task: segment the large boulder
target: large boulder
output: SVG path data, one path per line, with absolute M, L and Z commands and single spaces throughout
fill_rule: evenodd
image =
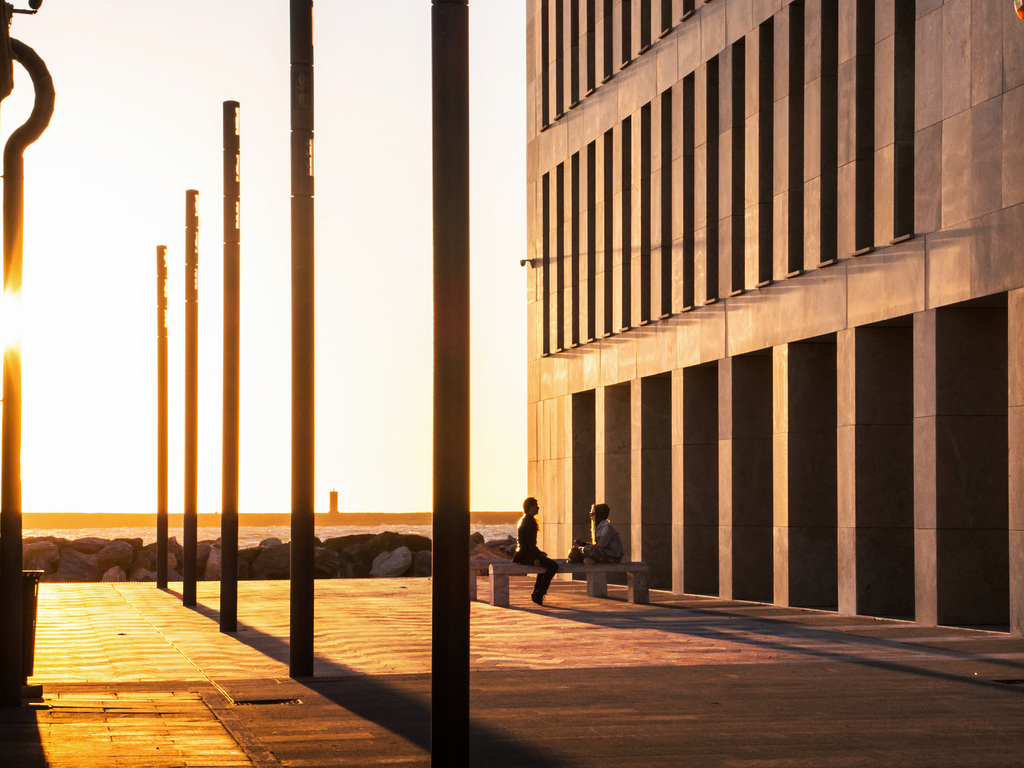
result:
M 143 538 L 126 538 L 122 537 L 114 540 L 114 541 L 118 541 L 127 542 L 132 548 L 135 553 L 138 553 L 143 547 Z
M 267 548 L 274 546 L 279 546 L 284 543 L 280 538 L 274 537 L 270 537 L 260 542 L 259 547 Z
M 281 544 L 263 548 L 253 561 L 251 567 L 251 576 L 256 579 L 281 579 L 289 577 L 290 569 L 290 544 Z
M 99 552 L 110 543 L 108 539 L 97 537 L 83 537 L 74 540 L 67 545 L 67 548 L 85 554 L 95 554 Z
M 432 570 L 432 554 L 430 550 L 422 550 L 414 553 L 411 571 L 409 575 L 416 577 L 427 577 L 431 576 Z
M 120 567 L 115 565 L 107 570 L 102 574 L 101 581 L 104 582 L 123 582 L 127 580 L 127 573 Z
M 134 552 L 131 544 L 123 540 L 114 540 L 97 553 L 97 563 L 99 568 L 105 572 L 112 568 L 117 567 L 124 572 L 131 570 L 134 559 Z
M 65 582 L 92 582 L 99 581 L 105 571 L 98 566 L 97 555 L 83 553 L 73 548 L 66 548 L 61 551 L 60 560 L 56 571 L 50 581 Z
M 517 539 L 510 535 L 502 539 L 489 540 L 485 542 L 486 546 L 493 551 L 501 552 L 509 558 L 513 557 L 517 544 Z
M 338 576 L 348 578 L 368 578 L 372 561 L 368 562 L 364 560 L 357 559 L 357 554 L 361 546 L 360 544 L 353 544 L 343 550 L 340 554 L 342 560 L 342 564 Z
M 23 570 L 43 570 L 47 576 L 56 571 L 60 555 L 60 550 L 55 542 L 44 540 L 39 540 L 23 545 Z
M 138 553 L 138 557 L 147 559 L 136 561 L 147 570 L 157 571 L 157 543 L 153 542 L 144 546 Z M 167 570 L 174 570 L 183 560 L 182 555 L 183 551 L 176 537 L 172 537 L 167 542 Z M 154 561 L 147 560 L 152 555 Z
M 341 554 L 333 550 L 326 547 L 316 547 L 314 553 L 314 565 L 315 575 L 325 577 L 332 578 L 338 575 L 343 566 L 343 562 Z
M 374 577 L 395 577 L 403 575 L 411 567 L 414 558 L 408 547 L 401 546 L 393 551 L 380 553 L 373 561 L 369 576 Z
M 251 547 L 239 550 L 238 555 L 239 561 L 244 561 L 248 564 L 251 565 L 259 555 L 263 552 L 263 548 L 259 547 Z
M 155 572 L 157 569 L 157 557 L 156 552 L 148 549 L 141 549 L 136 555 L 133 568 L 141 568 L 145 570 Z
M 404 536 L 404 546 L 408 547 L 414 554 L 422 551 L 431 549 L 431 538 L 422 535 L 409 533 Z
M 176 536 L 171 536 L 168 540 L 168 551 L 172 551 L 177 554 L 181 552 L 182 548 L 181 544 L 177 542 Z M 158 548 L 158 543 L 154 541 L 143 546 L 142 549 L 156 553 Z
M 405 545 L 405 535 L 390 531 L 386 531 L 376 535 L 364 544 L 362 551 L 370 558 L 371 562 L 375 560 L 378 555 L 384 552 L 392 552 Z
M 470 553 L 470 560 L 492 560 L 511 559 L 511 555 L 507 553 L 504 549 L 491 548 L 486 543 L 480 543 L 473 547 Z
M 354 534 L 331 538 L 327 539 L 323 542 L 323 546 L 340 553 L 352 545 L 361 545 L 375 537 L 374 534 L 365 533 L 367 534 Z
M 221 547 L 219 545 L 211 547 L 206 563 L 204 575 L 204 580 L 209 581 L 218 581 L 221 579 L 223 572 L 224 553 Z M 244 580 L 249 578 L 250 562 L 241 557 L 237 557 L 237 579 Z
M 352 545 L 344 550 L 351 553 L 355 561 L 352 570 L 358 578 L 370 575 L 373 563 L 380 554 L 392 552 L 405 545 L 405 534 L 387 531 L 374 536 L 360 545 Z
M 199 580 L 208 579 L 205 575 L 205 570 L 207 566 L 207 561 L 212 547 L 213 541 L 205 540 L 197 543 L 197 577 Z
M 205 566 L 204 575 L 204 579 L 208 581 L 219 581 L 221 576 L 222 554 L 222 549 L 218 546 L 214 546 L 209 551 Z
M 128 580 L 132 582 L 153 582 L 157 580 L 157 575 L 155 572 L 139 566 L 135 566 L 128 575 Z

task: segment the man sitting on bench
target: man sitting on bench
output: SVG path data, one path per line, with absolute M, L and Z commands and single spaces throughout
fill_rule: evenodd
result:
M 619 534 L 609 521 L 610 509 L 608 504 L 593 504 L 590 511 L 592 541 L 588 543 L 581 540 L 574 540 L 573 545 L 567 556 L 568 562 L 589 564 L 602 563 L 617 563 L 621 561 L 623 554 L 623 550 Z

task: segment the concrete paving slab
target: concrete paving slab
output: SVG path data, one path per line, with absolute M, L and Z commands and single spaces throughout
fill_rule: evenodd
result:
M 607 600 L 586 597 L 583 583 L 556 581 L 543 608 L 528 601 L 532 579 L 512 579 L 511 608 L 472 604 L 472 764 L 481 766 L 880 765 L 1019 765 L 1024 744 L 1024 683 L 1024 640 L 1001 633 L 953 628 L 924 628 L 902 622 L 655 592 L 649 607 L 625 603 L 625 588 L 612 586 Z M 315 678 L 295 680 L 288 678 L 288 583 L 246 582 L 239 585 L 239 632 L 227 636 L 217 628 L 218 584 L 199 584 L 197 608 L 182 608 L 179 594 L 142 584 L 41 585 L 35 682 L 43 685 L 43 698 L 29 708 L 0 711 L 0 765 L 69 765 L 428 766 L 429 762 L 430 581 L 394 579 L 321 581 L 316 584 Z

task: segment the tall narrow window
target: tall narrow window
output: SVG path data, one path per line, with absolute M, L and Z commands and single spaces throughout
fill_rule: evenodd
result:
M 580 0 L 570 0 L 570 90 L 570 106 L 574 106 L 580 101 L 580 55 L 579 48 L 580 26 Z
M 570 294 L 569 299 L 570 309 L 570 346 L 577 346 L 580 341 L 580 316 L 581 312 L 580 293 L 580 162 L 579 153 L 574 153 L 571 159 L 570 218 Z
M 683 180 L 682 220 L 683 232 L 682 273 L 682 309 L 689 309 L 694 306 L 695 270 L 695 198 L 696 194 L 695 173 L 695 77 L 692 73 L 684 77 L 682 92 L 683 145 L 682 149 L 683 165 Z
M 789 66 L 788 161 L 788 252 L 787 257 L 788 269 L 787 276 L 799 275 L 803 272 L 804 190 L 804 90 L 805 68 L 804 39 L 805 35 L 803 3 L 793 3 L 788 7 L 790 24 L 789 33 Z
M 695 0 L 683 0 L 682 7 L 682 14 L 680 20 L 685 21 L 692 17 L 695 13 Z
M 613 302 L 614 238 L 614 178 L 613 173 L 614 141 L 613 132 L 610 128 L 604 135 L 603 150 L 604 224 L 603 299 L 604 306 L 603 317 L 603 335 L 607 336 L 614 332 Z
M 855 145 L 853 149 L 854 175 L 854 253 L 862 253 L 871 248 L 874 240 L 874 216 L 875 204 L 874 195 L 875 81 L 875 0 L 856 0 L 856 31 L 854 75 L 855 79 L 854 134 Z
M 602 36 L 603 60 L 603 82 L 607 81 L 614 75 L 614 54 L 613 11 L 613 0 L 603 0 Z
M 541 116 L 542 128 L 550 125 L 550 69 L 549 65 L 550 49 L 549 29 L 550 15 L 549 0 L 541 0 L 540 26 L 541 38 L 541 74 L 540 78 L 541 94 Z
M 661 28 L 660 36 L 663 37 L 669 33 L 673 29 L 672 10 L 672 0 L 661 0 L 661 12 L 660 16 Z
M 915 116 L 915 9 L 911 4 L 897 3 L 895 7 L 895 133 L 894 184 L 894 232 L 896 240 L 902 240 L 913 235 L 915 230 L 914 210 L 915 200 L 914 186 L 915 166 L 914 128 Z
M 544 174 L 542 181 L 542 293 L 541 299 L 542 305 L 542 350 L 544 355 L 550 354 L 551 350 L 550 278 L 551 270 L 551 245 L 550 220 L 551 216 L 550 199 L 550 174 Z
M 660 277 L 660 306 L 659 317 L 663 318 L 671 315 L 672 291 L 673 205 L 673 189 L 672 92 L 670 88 L 661 94 L 661 124 L 660 128 L 661 168 L 661 212 Z
M 729 214 L 731 219 L 729 248 L 731 253 L 730 288 L 733 295 L 743 292 L 745 285 L 745 161 L 745 73 L 746 67 L 745 42 L 741 37 L 731 48 L 732 59 L 731 63 L 730 108 L 732 123 L 730 159 L 730 174 L 731 204 Z
M 651 175 L 652 147 L 651 104 L 647 103 L 640 110 L 640 217 L 639 225 L 640 245 L 640 268 L 639 272 L 640 284 L 640 325 L 649 323 L 651 319 Z
M 709 60 L 706 65 L 707 77 L 705 113 L 707 138 L 706 147 L 706 213 L 707 217 L 706 236 L 706 266 L 705 270 L 706 286 L 706 303 L 713 303 L 719 296 L 718 288 L 719 204 L 719 112 L 720 108 L 719 87 L 719 62 L 717 56 Z
M 620 7 L 621 18 L 620 24 L 621 60 L 620 67 L 625 67 L 632 62 L 632 5 L 631 0 L 622 0 Z
M 770 19 L 760 25 L 758 33 L 758 131 L 757 220 L 758 224 L 757 239 L 758 244 L 757 275 L 758 286 L 762 287 L 771 282 L 773 274 L 774 229 L 773 223 L 774 149 L 774 21 Z
M 557 351 L 565 349 L 565 196 L 565 168 L 563 163 L 557 166 L 556 177 L 555 214 L 555 315 L 556 325 L 555 344 Z
M 627 330 L 632 326 L 631 317 L 632 220 L 632 123 L 631 116 L 626 116 L 621 125 L 621 158 L 622 180 L 621 209 L 621 243 L 622 253 L 620 275 L 620 299 L 621 305 L 620 330 Z
M 820 243 L 819 264 L 823 266 L 834 263 L 837 257 L 838 158 L 838 7 L 836 3 L 822 2 L 820 6 L 821 14 L 821 57 L 820 118 Z
M 640 0 L 640 45 L 639 52 L 642 53 L 652 46 L 652 0 Z
M 592 141 L 587 147 L 586 154 L 587 169 L 586 200 L 587 215 L 586 220 L 587 257 L 586 266 L 587 294 L 587 317 L 586 340 L 593 341 L 596 337 L 596 261 L 597 257 L 596 242 L 597 231 L 596 212 L 597 208 L 596 195 L 596 141 Z
M 555 53 L 555 119 L 561 117 L 565 111 L 564 90 L 565 79 L 564 66 L 564 56 L 565 36 L 564 21 L 565 17 L 564 6 L 565 0 L 555 0 L 555 39 L 554 43 Z
M 586 31 L 585 31 L 587 43 L 586 50 L 586 94 L 592 92 L 596 87 L 596 21 L 595 17 L 596 11 L 595 6 L 597 0 L 586 0 Z

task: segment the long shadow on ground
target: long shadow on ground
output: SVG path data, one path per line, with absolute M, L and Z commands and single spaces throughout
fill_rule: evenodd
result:
M 883 649 L 932 655 L 938 662 L 970 658 L 970 654 L 950 649 L 875 637 L 871 637 L 825 628 L 810 628 L 797 622 L 779 618 L 729 611 L 727 604 L 705 609 L 688 601 L 682 604 L 661 601 L 651 604 L 651 608 L 679 611 L 679 620 L 652 622 L 642 606 L 631 606 L 628 611 L 590 610 L 577 607 L 559 606 L 549 601 L 544 607 L 561 619 L 622 630 L 635 629 L 656 629 L 663 632 L 748 645 L 761 649 L 791 654 L 795 653 L 822 660 L 829 660 L 977 685 L 1005 687 L 1001 681 L 977 677 L 968 677 L 890 660 L 879 659 L 824 647 L 825 643 L 841 643 L 851 649 Z M 1024 678 L 1024 664 L 1007 659 L 985 658 L 986 664 L 1007 669 L 1007 677 Z M 620 596 L 610 591 L 610 599 L 621 602 L 625 593 L 623 589 Z M 531 608 L 512 606 L 508 610 L 535 611 Z M 1011 690 L 1024 696 L 1024 685 Z M 804 645 L 806 641 L 822 643 L 821 647 Z
M 430 746 L 431 675 L 368 675 L 320 655 L 314 655 L 319 668 L 327 673 L 319 677 L 298 679 L 295 686 L 284 686 L 281 693 L 271 693 L 274 701 L 304 688 L 361 719 L 385 729 L 399 738 L 429 753 Z M 571 764 L 526 745 L 513 733 L 471 719 L 470 748 L 473 765 L 485 765 L 489 768 L 567 768 Z M 232 635 L 240 642 L 280 662 L 287 663 L 289 659 L 289 643 L 282 639 L 239 621 L 238 631 Z M 214 681 L 235 703 L 260 704 L 257 691 L 266 695 L 267 685 L 253 685 L 253 681 L 226 681 Z M 219 624 L 219 610 L 200 604 L 189 609 Z M 301 719 L 309 715 L 301 708 L 275 710 L 278 719 Z M 262 708 L 257 706 L 245 713 L 245 719 L 260 717 Z M 329 720 L 330 712 L 318 713 Z M 250 707 L 239 707 L 239 713 Z

